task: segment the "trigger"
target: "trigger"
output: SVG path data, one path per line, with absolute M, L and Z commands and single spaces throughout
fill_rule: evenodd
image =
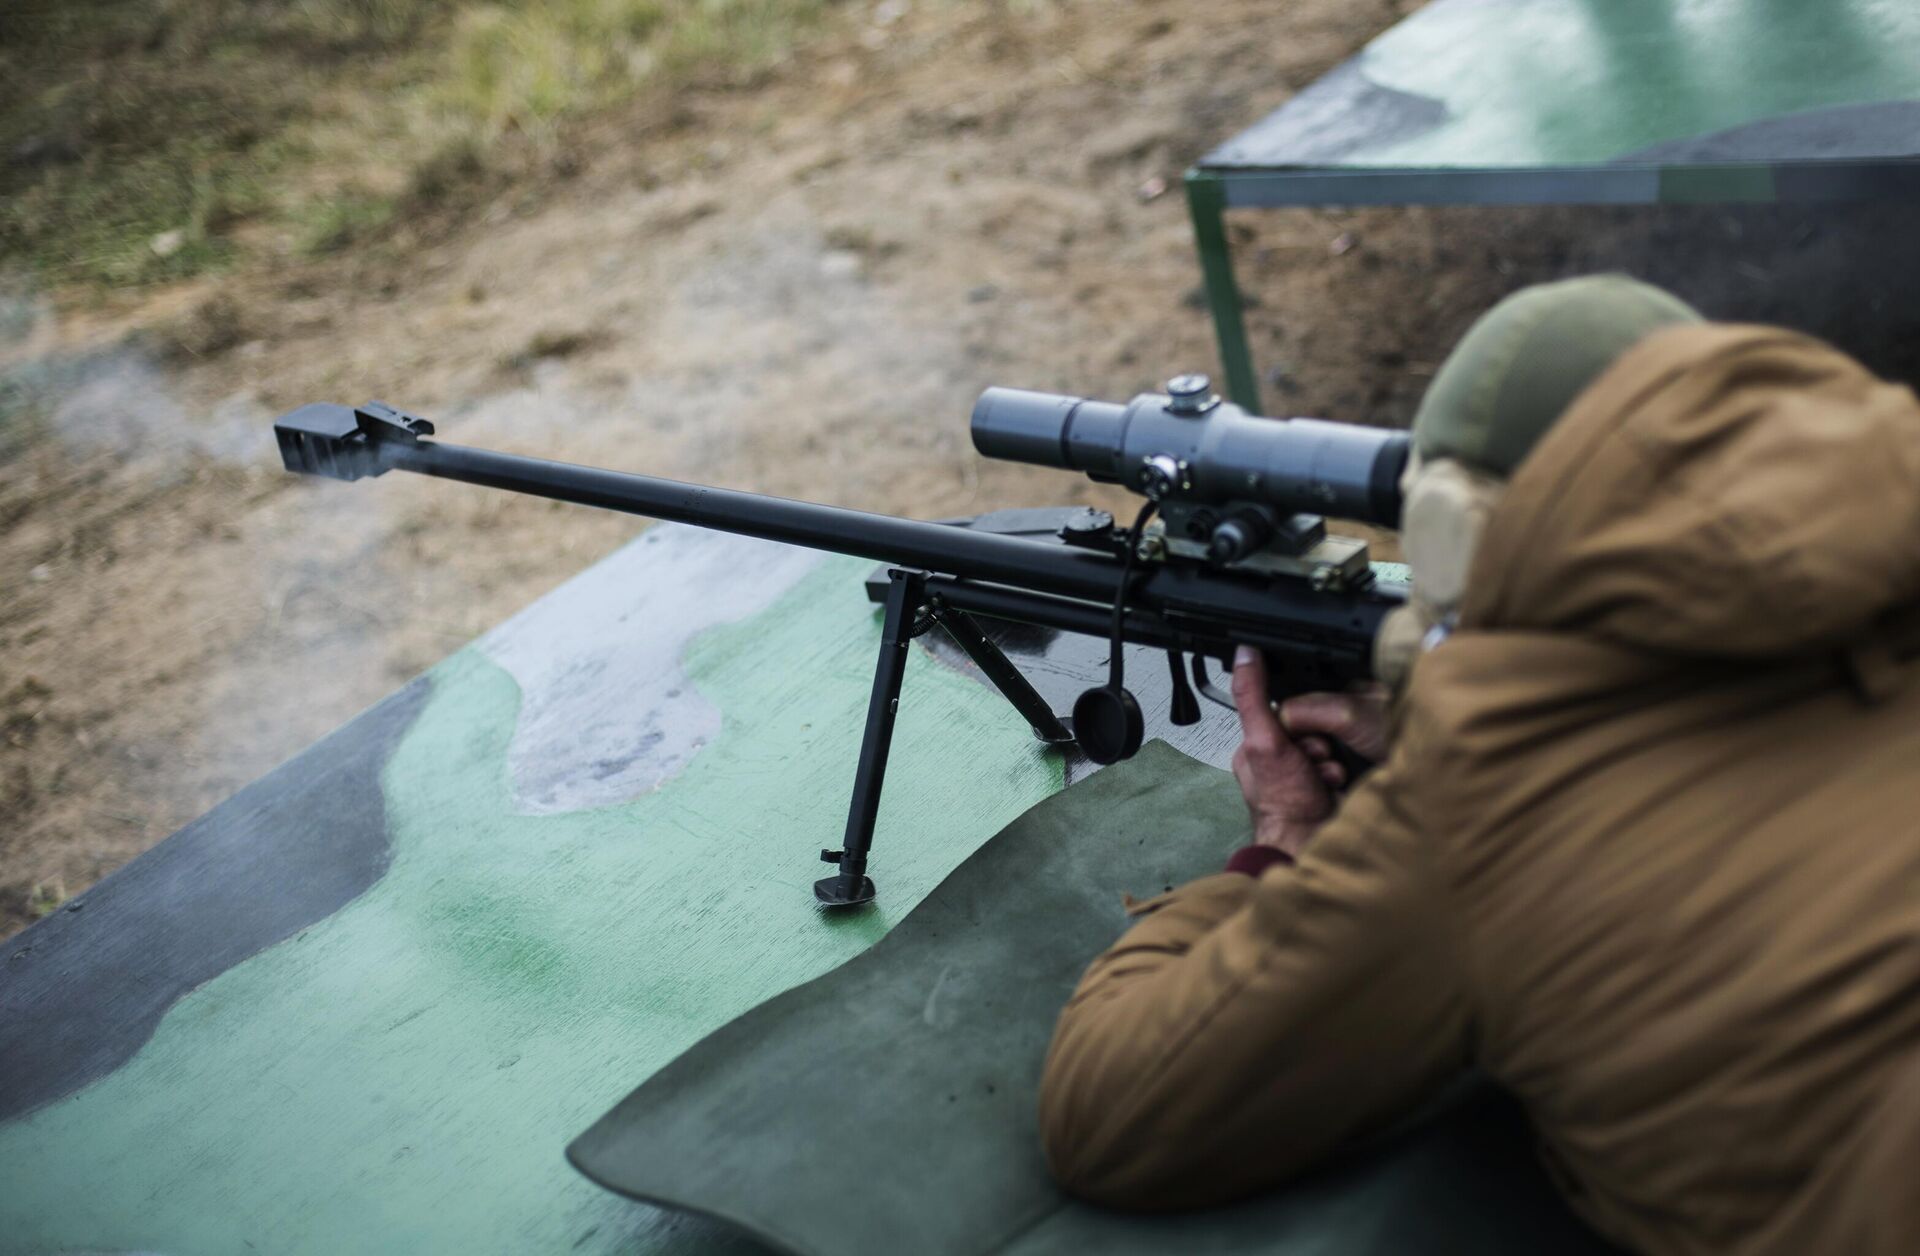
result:
M 1221 706 L 1237 710 L 1237 706 L 1230 694 L 1220 689 L 1212 683 L 1206 667 L 1204 654 L 1196 652 L 1191 656 L 1190 667 L 1194 687 L 1200 695 Z

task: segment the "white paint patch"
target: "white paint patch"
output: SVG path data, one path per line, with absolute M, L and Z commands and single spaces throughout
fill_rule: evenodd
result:
M 761 613 L 797 584 L 822 558 L 812 551 L 680 526 L 661 524 L 482 637 L 477 646 L 517 681 L 524 699 L 507 758 L 515 805 L 523 814 L 553 814 L 616 805 L 646 794 L 676 776 L 721 729 L 721 713 L 688 681 L 681 666 L 686 647 L 699 633 Z

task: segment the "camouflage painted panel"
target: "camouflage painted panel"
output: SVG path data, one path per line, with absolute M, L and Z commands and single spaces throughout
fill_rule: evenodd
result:
M 814 852 L 839 840 L 879 634 L 861 585 L 867 564 L 660 528 L 425 677 L 418 707 L 402 709 L 379 783 L 383 806 L 353 810 L 342 824 L 385 825 L 385 856 L 368 865 L 373 882 L 335 911 L 259 937 L 256 953 L 193 972 L 164 1016 L 131 1026 L 123 1063 L 77 1092 L 0 1125 L 0 1234 L 6 1251 L 308 1252 L 709 1250 L 727 1242 L 697 1224 L 636 1206 L 590 1185 L 563 1161 L 565 1142 L 657 1067 L 733 1016 L 862 952 L 988 836 L 1062 783 L 1062 769 L 994 692 L 917 650 L 911 663 L 876 847 L 885 875 L 877 909 L 835 919 L 813 907 Z M 87 934 L 136 946 L 169 918 L 139 890 L 174 839 L 89 896 Z M 75 932 L 27 1005 L 23 1037 L 104 993 L 86 958 L 103 948 Z M 199 827 L 247 833 L 276 797 L 311 786 L 323 760 L 302 758 L 208 816 Z M 338 798 L 321 787 L 300 796 L 301 835 L 351 846 L 318 820 Z M 686 595 L 744 569 L 752 579 L 694 607 Z M 114 902 L 147 902 L 145 924 Z M 115 1027 L 116 1002 L 92 1023 Z
M 1042 750 L 1020 718 L 937 633 L 922 639 L 910 662 L 876 838 L 877 907 L 845 918 L 822 915 L 811 901 L 819 848 L 839 844 L 879 639 L 864 563 L 682 528 L 659 526 L 168 840 L 14 942 L 0 968 L 0 1250 L 11 1252 L 716 1251 L 739 1243 L 701 1222 L 635 1205 L 587 1183 L 562 1158 L 567 1139 L 688 1046 L 748 1009 L 863 952 L 1002 825 L 1091 765 Z M 1058 710 L 1105 674 L 1103 642 L 1003 624 L 991 632 Z M 1165 659 L 1130 648 L 1128 673 L 1153 733 L 1201 759 L 1224 764 L 1237 738 L 1230 712 L 1173 729 Z
M 1406 168 L 1411 169 L 1550 167 L 1599 164 L 1635 156 L 1648 161 L 1791 160 L 1920 155 L 1920 6 L 1903 0 L 1792 0 L 1434 0 L 1286 106 L 1202 159 L 1206 167 Z M 1697 151 L 1643 151 L 1694 137 L 1725 135 L 1728 141 Z M 1827 119 L 1773 121 L 1810 111 L 1836 111 Z

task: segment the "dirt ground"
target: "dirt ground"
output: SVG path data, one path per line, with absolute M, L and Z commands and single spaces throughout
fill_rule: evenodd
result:
M 276 469 L 271 416 L 304 401 L 383 399 L 430 415 L 457 441 L 925 517 L 1098 497 L 1072 476 L 978 461 L 965 434 L 972 399 L 992 383 L 1123 398 L 1179 370 L 1215 363 L 1179 182 L 1185 164 L 1284 100 L 1418 4 L 1393 0 L 1195 0 L 1133 4 L 1038 1 L 1022 7 L 922 3 L 859 8 L 762 85 L 625 111 L 581 128 L 551 186 L 510 187 L 453 234 L 423 230 L 412 246 L 90 303 L 0 288 L 0 384 L 30 416 L 0 437 L 0 935 L 23 926 L 634 534 L 641 521 L 401 476 L 354 486 L 295 480 Z M 1716 313 L 1809 322 L 1896 371 L 1917 341 L 1899 292 L 1909 272 L 1878 264 L 1872 292 L 1852 278 L 1895 253 L 1891 228 L 1869 214 L 1419 211 L 1269 213 L 1234 223 L 1271 410 L 1402 424 L 1451 338 L 1500 293 L 1536 278 L 1618 266 L 1672 282 Z

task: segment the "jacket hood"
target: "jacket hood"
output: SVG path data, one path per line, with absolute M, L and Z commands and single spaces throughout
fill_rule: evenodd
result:
M 1701 324 L 1659 331 L 1635 346 L 1588 388 L 1520 466 L 1482 537 L 1461 611 L 1461 629 L 1512 629 L 1574 634 L 1656 653 L 1741 659 L 1765 658 L 1860 642 L 1886 613 L 1920 600 L 1920 404 L 1909 389 L 1879 380 L 1847 356 L 1812 338 L 1774 328 Z

